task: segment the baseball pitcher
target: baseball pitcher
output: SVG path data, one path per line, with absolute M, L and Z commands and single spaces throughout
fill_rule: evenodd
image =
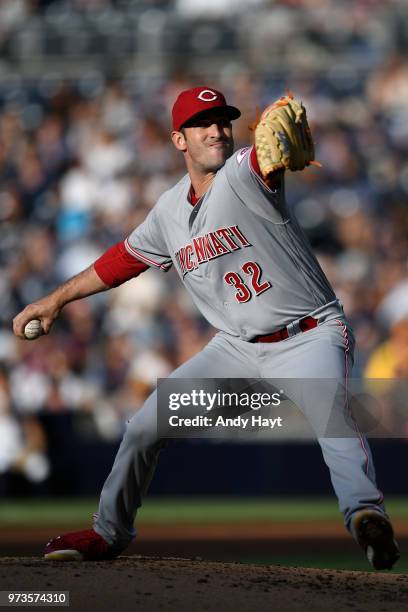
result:
M 240 117 L 240 111 L 227 103 L 222 93 L 210 87 L 198 87 L 181 92 L 173 107 L 172 143 L 185 160 L 187 172 L 177 184 L 162 195 L 143 223 L 122 242 L 111 247 L 91 266 L 59 287 L 51 294 L 25 308 L 14 320 L 14 333 L 24 339 L 24 327 L 34 319 L 40 320 L 44 334 L 48 332 L 63 307 L 69 302 L 120 285 L 151 267 L 163 272 L 174 266 L 182 282 L 203 315 L 219 332 L 203 350 L 170 375 L 175 378 L 308 378 L 347 379 L 353 364 L 354 337 L 340 303 L 311 250 L 308 241 L 293 214 L 286 205 L 284 193 L 284 173 L 286 169 L 298 171 L 315 162 L 313 144 L 304 107 L 290 95 L 281 98 L 263 112 L 255 129 L 255 145 L 235 152 L 231 121 Z M 156 416 L 156 395 L 155 391 L 128 424 L 111 472 L 104 485 L 93 529 L 63 535 L 47 543 L 45 559 L 68 560 L 99 560 L 113 558 L 122 552 L 135 537 L 134 520 L 153 474 L 164 441 L 158 438 Z M 364 550 L 371 564 L 377 569 L 390 569 L 400 556 L 392 527 L 384 508 L 383 497 L 376 485 L 374 467 L 367 439 L 357 431 L 356 436 L 348 438 L 318 438 L 347 528 Z M 334 398 L 323 387 L 315 396 L 299 397 L 297 404 L 313 426 L 326 416 Z

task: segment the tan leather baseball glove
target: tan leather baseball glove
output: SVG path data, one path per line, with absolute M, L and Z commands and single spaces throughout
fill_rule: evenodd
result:
M 294 99 L 292 93 L 282 97 L 264 110 L 255 128 L 255 143 L 258 162 L 262 174 L 265 179 L 272 173 L 281 169 L 288 169 L 293 171 L 302 170 L 310 164 L 321 166 L 314 159 L 315 155 L 313 142 L 306 115 L 306 111 L 302 103 Z

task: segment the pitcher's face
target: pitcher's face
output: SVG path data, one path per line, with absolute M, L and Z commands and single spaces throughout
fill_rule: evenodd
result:
M 231 122 L 228 114 L 218 109 L 209 111 L 197 118 L 193 119 L 184 127 L 182 132 L 173 132 L 173 142 L 178 149 L 183 151 L 188 159 L 195 168 L 205 173 L 217 171 L 223 166 L 228 158 L 232 155 L 234 146 Z

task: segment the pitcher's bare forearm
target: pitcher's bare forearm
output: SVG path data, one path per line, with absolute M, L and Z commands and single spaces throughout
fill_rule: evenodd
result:
M 57 305 L 60 309 L 68 303 L 109 289 L 110 287 L 103 282 L 95 271 L 93 264 L 86 269 L 68 280 L 57 288 L 49 297 L 53 296 L 54 299 Z
M 52 293 L 29 305 L 13 319 L 13 330 L 16 336 L 24 339 L 24 327 L 31 319 L 40 319 L 44 334 L 48 333 L 53 323 L 58 316 L 62 308 L 68 303 L 109 289 L 110 287 L 104 283 L 95 271 L 94 266 L 92 265 L 73 277 L 55 289 Z

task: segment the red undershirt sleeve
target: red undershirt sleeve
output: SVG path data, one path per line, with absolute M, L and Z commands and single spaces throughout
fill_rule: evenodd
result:
M 272 175 L 268 176 L 267 180 L 264 179 L 260 170 L 256 152 L 256 146 L 254 145 L 251 150 L 250 157 L 250 162 L 253 170 L 263 181 L 268 187 L 272 189 L 280 184 L 281 179 L 282 175 L 282 171 L 278 170 Z
M 252 168 L 256 174 L 262 178 L 261 172 L 259 166 L 258 159 L 257 161 L 256 149 L 255 145 L 254 145 L 251 150 L 250 157 Z
M 137 276 L 149 268 L 149 266 L 130 254 L 126 249 L 123 242 L 119 242 L 111 247 L 99 258 L 93 264 L 96 272 L 103 282 L 111 288 L 119 286 L 128 280 Z

